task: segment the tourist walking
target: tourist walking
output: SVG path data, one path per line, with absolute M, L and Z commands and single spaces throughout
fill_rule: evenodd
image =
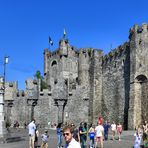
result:
M 35 134 L 35 138 L 34 147 L 37 148 L 38 148 L 38 144 L 39 132 L 38 127 L 40 126 L 36 126 Z
M 117 126 L 117 130 L 119 142 L 121 140 L 121 136 L 123 129 L 121 123 L 120 125 L 120 121 Z
M 112 136 L 112 140 L 115 140 L 116 127 L 116 125 L 114 121 L 113 122 L 111 125 Z
M 75 126 L 74 124 L 71 124 L 71 128 L 72 127 L 74 131 L 73 132 L 73 137 L 76 141 L 80 143 L 80 138 L 79 131 Z
M 71 125 L 66 125 L 63 129 L 63 136 L 65 140 L 66 143 L 65 148 L 81 148 L 80 144 L 73 138 L 73 129 Z
M 45 130 L 44 134 L 41 135 L 42 140 L 41 147 L 42 148 L 48 148 L 48 143 L 49 137 L 48 132 L 49 131 Z
M 30 148 L 34 148 L 35 136 L 36 128 L 35 121 L 33 118 L 32 122 L 30 122 L 28 126 L 29 132 L 29 146 Z
M 135 134 L 134 133 L 135 139 L 134 148 L 140 148 L 142 140 L 142 132 L 140 127 L 139 125 Z
M 94 144 L 95 134 L 95 130 L 94 125 L 91 124 L 90 127 L 89 132 L 88 130 L 90 141 L 90 148 L 94 148 L 95 145 Z
M 97 146 L 99 143 L 100 141 L 100 144 L 101 148 L 103 148 L 104 134 L 103 121 L 102 117 L 99 117 L 98 124 L 98 126 L 96 126 L 95 131 L 95 135 L 96 141 L 95 148 L 97 148 Z
M 57 146 L 58 148 L 62 148 L 62 130 L 61 126 L 62 128 L 62 123 L 59 123 L 57 126 L 57 130 L 56 128 L 57 134 Z
M 143 131 L 144 133 L 148 133 L 148 124 L 146 120 L 143 125 Z
M 79 130 L 80 138 L 81 148 L 86 148 L 87 132 L 87 130 L 84 126 L 84 124 L 82 121 L 80 124 Z
M 110 126 L 110 124 L 106 121 L 103 126 L 104 128 L 104 139 L 107 140 L 108 140 L 108 134 Z
M 148 148 L 148 124 L 146 120 L 143 125 L 143 138 L 144 146 L 147 146 Z

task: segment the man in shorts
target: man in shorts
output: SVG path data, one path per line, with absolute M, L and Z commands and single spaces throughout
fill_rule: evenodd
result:
M 35 136 L 36 128 L 35 121 L 33 118 L 32 122 L 30 122 L 28 126 L 29 132 L 29 146 L 30 148 L 34 148 Z

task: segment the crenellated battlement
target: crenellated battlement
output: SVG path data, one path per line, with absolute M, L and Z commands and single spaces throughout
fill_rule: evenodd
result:
M 113 62 L 114 61 L 116 61 L 119 60 L 117 61 L 121 60 L 122 61 L 124 57 L 125 59 L 126 53 L 127 55 L 127 50 L 129 50 L 129 42 L 125 42 L 124 44 L 119 46 L 111 51 L 107 54 L 102 57 L 102 66 L 108 65 L 109 64 Z
M 84 58 L 90 58 L 94 55 L 99 58 L 101 55 L 102 57 L 103 50 L 99 49 L 89 48 L 80 48 L 79 51 L 79 57 L 83 56 L 82 57 L 84 56 Z
M 147 23 L 143 23 L 141 26 L 137 25 L 138 24 L 134 25 L 131 29 L 130 27 L 129 34 L 129 39 L 130 39 L 134 36 L 135 37 L 137 35 L 144 33 L 148 33 L 148 24 Z

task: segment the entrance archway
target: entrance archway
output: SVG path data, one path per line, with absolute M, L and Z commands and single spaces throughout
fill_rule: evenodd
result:
M 137 107 L 136 109 L 137 119 L 136 119 L 138 124 L 144 124 L 142 123 L 146 120 L 148 120 L 148 80 L 146 76 L 144 75 L 139 75 L 134 79 L 136 80 L 136 84 L 135 89 L 136 87 L 135 96 L 135 106 Z

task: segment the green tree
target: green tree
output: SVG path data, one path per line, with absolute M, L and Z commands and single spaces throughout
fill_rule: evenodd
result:
M 47 89 L 47 85 L 48 86 L 46 82 L 44 80 L 43 76 L 41 76 L 41 72 L 38 70 L 37 70 L 34 76 L 35 79 L 40 80 L 40 86 L 41 92 L 43 89 Z

